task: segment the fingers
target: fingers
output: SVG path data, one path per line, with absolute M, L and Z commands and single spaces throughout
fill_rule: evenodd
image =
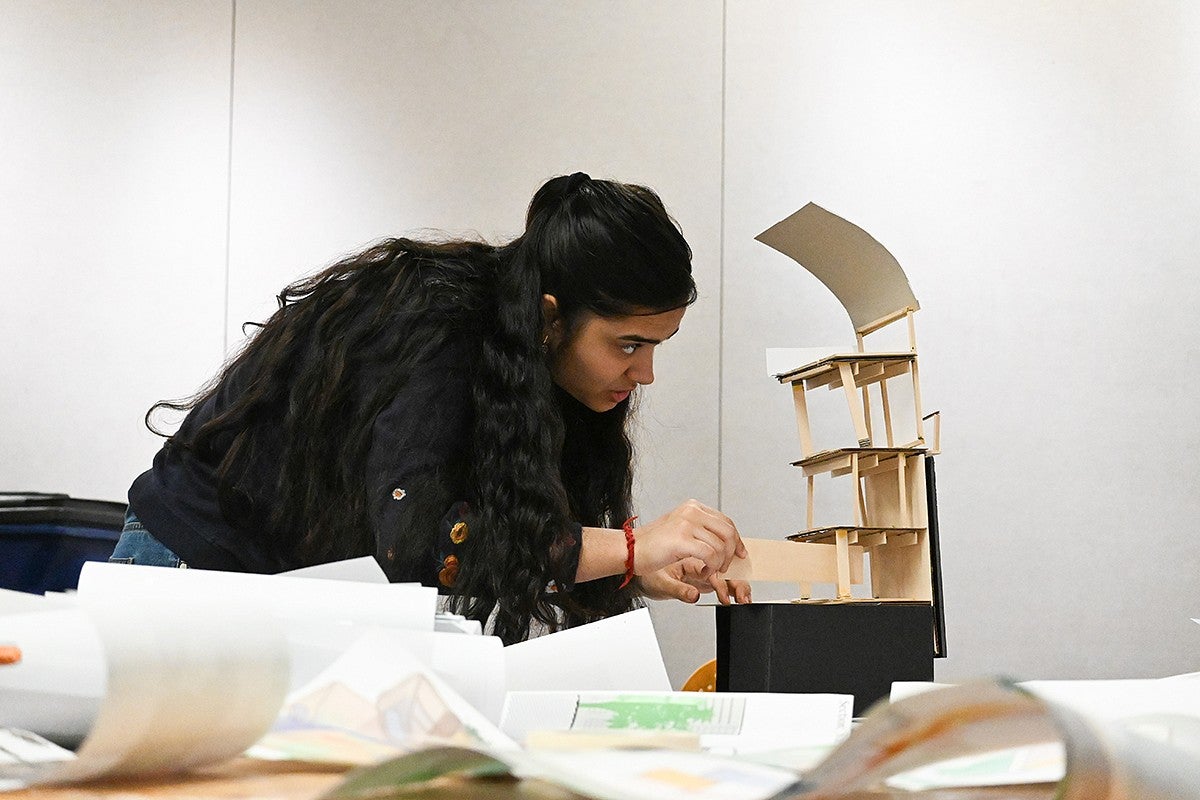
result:
M 748 553 L 732 519 L 719 511 L 693 499 L 686 502 L 679 507 L 680 511 L 700 526 L 697 538 L 709 545 L 714 550 L 714 558 L 719 556 L 719 564 L 710 559 L 704 559 L 715 572 L 723 572 L 727 571 L 734 557 L 746 557 Z
M 718 600 L 722 605 L 751 603 L 750 585 L 745 581 L 736 580 L 726 581 L 714 575 L 701 577 L 707 568 L 702 561 L 692 558 L 687 558 L 641 578 L 641 587 L 644 595 L 658 600 L 673 599 L 688 603 L 696 603 L 703 593 L 715 592 Z
M 704 592 L 714 591 L 718 600 L 723 606 L 734 602 L 740 604 L 747 604 L 751 602 L 751 585 L 745 580 L 725 580 L 714 574 L 703 575 L 704 565 L 696 559 L 687 559 L 664 571 L 677 574 L 679 578 Z
M 701 593 L 699 589 L 684 582 L 676 580 L 672 578 L 668 578 L 667 583 L 667 590 L 673 598 L 689 604 L 694 604 L 700 599 Z
M 747 604 L 752 602 L 751 595 L 751 587 L 748 582 L 740 580 L 731 580 L 726 582 L 734 597 L 735 601 L 739 604 Z
M 732 602 L 739 604 L 751 604 L 751 588 L 748 582 L 739 580 L 722 580 L 714 576 L 708 581 L 715 592 L 719 601 L 723 605 L 728 605 Z
M 675 599 L 687 603 L 694 603 L 698 601 L 701 595 L 701 590 L 690 583 L 677 577 L 675 568 L 669 567 L 653 574 L 649 581 L 653 586 L 655 599 Z M 682 561 L 679 566 L 679 573 L 683 574 Z
M 653 522 L 638 529 L 638 546 L 635 552 L 635 574 L 641 575 L 652 572 L 684 559 L 694 558 L 703 563 L 703 570 L 698 577 L 707 579 L 708 575 L 726 572 L 735 557 L 745 557 L 747 552 L 735 525 L 726 515 L 695 500 L 689 500 Z
M 710 585 L 716 593 L 718 601 L 723 605 L 730 605 L 730 594 L 728 585 L 728 581 L 721 579 L 714 575 L 709 580 Z

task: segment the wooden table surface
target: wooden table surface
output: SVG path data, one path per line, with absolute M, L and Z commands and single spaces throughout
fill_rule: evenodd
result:
M 0 800 L 202 800 L 313 800 L 340 782 L 346 771 L 342 768 L 311 764 L 270 762 L 241 758 L 167 779 L 119 781 L 69 786 L 35 788 L 0 794 Z M 544 783 L 506 779 L 470 780 L 448 778 L 414 788 L 396 796 L 421 800 L 573 800 L 578 795 Z M 917 794 L 899 791 L 863 793 L 846 796 L 846 800 L 899 800 L 918 797 L 928 800 L 1052 800 L 1055 790 L 1049 785 L 998 788 L 942 790 Z

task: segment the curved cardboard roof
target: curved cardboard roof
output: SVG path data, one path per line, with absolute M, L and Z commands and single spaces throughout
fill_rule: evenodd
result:
M 754 238 L 790 257 L 818 278 L 837 298 L 846 309 L 856 330 L 907 309 L 917 310 L 919 306 L 901 266 L 881 244 L 859 227 L 811 202 Z

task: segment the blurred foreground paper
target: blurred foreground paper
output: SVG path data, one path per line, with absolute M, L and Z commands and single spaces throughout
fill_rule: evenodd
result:
M 495 637 L 374 629 L 364 634 L 313 681 L 290 694 L 270 733 L 248 750 L 250 756 L 273 760 L 301 760 L 348 764 L 369 764 L 434 742 L 507 748 L 516 747 L 481 710 L 491 707 L 497 719 L 504 692 L 503 644 Z
M 72 782 L 101 776 L 140 775 L 175 772 L 236 756 L 264 733 L 273 722 L 287 687 L 288 661 L 284 639 L 269 615 L 219 596 L 161 596 L 143 586 L 79 593 L 80 609 L 51 612 L 64 627 L 45 630 L 45 637 L 32 636 L 20 644 L 26 657 L 16 668 L 45 664 L 73 644 L 83 645 L 74 658 L 55 667 L 59 693 L 71 686 L 66 669 L 74 669 L 96 688 L 94 669 L 101 672 L 103 695 L 75 759 L 14 776 L 0 767 L 0 778 L 16 777 L 23 783 Z M 31 676 L 19 673 L 11 680 L 24 682 L 24 690 L 54 691 L 49 684 L 34 688 Z M 9 694 L 9 669 L 0 674 L 0 697 Z
M 1042 780 L 1055 781 L 1064 770 L 1054 770 L 1055 744 L 1065 753 L 1065 776 L 1055 796 L 1061 800 L 1200 800 L 1200 681 L 1165 679 L 1159 681 L 1065 682 L 1048 690 L 1042 681 L 1021 686 L 1005 681 L 980 681 L 913 694 L 899 701 L 877 704 L 849 737 L 809 774 L 796 798 L 833 798 L 877 788 L 883 784 L 916 789 L 937 785 L 959 765 L 969 765 L 971 756 L 1011 755 L 1021 747 L 1033 760 L 1023 766 L 1036 772 L 1038 758 L 1042 760 Z M 1104 690 L 1121 710 L 1104 717 L 1081 709 L 1093 709 L 1097 690 Z M 1140 699 L 1122 691 L 1120 684 L 1157 684 L 1156 697 L 1148 701 L 1143 686 L 1134 689 Z M 991 785 L 992 781 L 967 779 L 957 785 Z M 1159 712 L 1168 696 L 1174 698 L 1170 713 Z M 1125 717 L 1125 712 L 1140 706 L 1145 712 Z M 1059 698 L 1072 697 L 1068 706 Z
M 1020 689 L 1101 726 L 1131 732 L 1153 740 L 1164 739 L 1188 751 L 1200 754 L 1200 672 L 1150 679 L 1056 680 L 1028 681 L 1017 684 Z M 911 790 L 964 786 L 1002 785 L 1057 781 L 1066 774 L 1067 753 L 1060 741 L 983 752 L 929 765 L 889 779 L 888 785 Z M 920 682 L 897 682 L 892 686 L 891 699 L 894 703 L 921 693 L 947 688 L 952 685 Z
M 79 607 L 55 608 L 46 611 L 12 614 L 0 618 L 0 639 L 19 644 L 23 655 L 20 662 L 0 668 L 0 728 L 14 728 L 33 731 L 60 745 L 74 748 L 84 738 L 97 715 L 105 692 L 106 676 L 103 647 L 95 624 L 91 616 Z
M 379 800 L 383 798 L 421 797 L 423 786 L 444 776 L 491 779 L 505 775 L 539 781 L 570 790 L 570 795 L 534 785 L 528 793 L 504 791 L 500 796 L 586 797 L 607 800 L 763 800 L 784 796 L 780 793 L 796 782 L 796 774 L 788 770 L 712 754 L 674 750 L 609 749 L 576 751 L 533 751 L 436 747 L 415 752 L 354 773 L 322 796 L 321 800 Z M 487 783 L 463 793 L 467 796 L 485 797 Z
M 508 690 L 631 690 L 670 691 L 671 687 L 648 610 L 642 608 L 602 620 L 511 645 L 505 648 Z
M 0 777 L 16 778 L 23 783 L 70 782 L 98 777 L 176 772 L 237 756 L 262 736 L 274 722 L 288 690 L 326 667 L 369 627 L 414 628 L 432 635 L 436 590 L 424 587 L 150 567 L 90 562 L 84 565 L 73 605 L 49 611 L 0 616 L 0 633 L 22 649 L 23 661 L 0 670 L 0 727 L 23 728 L 72 746 L 81 741 L 74 761 L 16 773 L 0 768 Z
M 12 614 L 46 611 L 57 608 L 74 607 L 74 601 L 61 594 L 41 595 L 27 593 L 0 588 L 0 618 Z

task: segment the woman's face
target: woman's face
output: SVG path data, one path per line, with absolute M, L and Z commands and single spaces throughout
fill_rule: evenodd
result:
M 604 317 L 585 311 L 571 336 L 563 342 L 560 320 L 550 322 L 551 374 L 556 384 L 590 409 L 597 412 L 609 411 L 629 396 L 637 386 L 650 384 L 654 381 L 653 364 L 655 348 L 677 332 L 686 309 L 681 308 L 663 312 L 615 317 Z

